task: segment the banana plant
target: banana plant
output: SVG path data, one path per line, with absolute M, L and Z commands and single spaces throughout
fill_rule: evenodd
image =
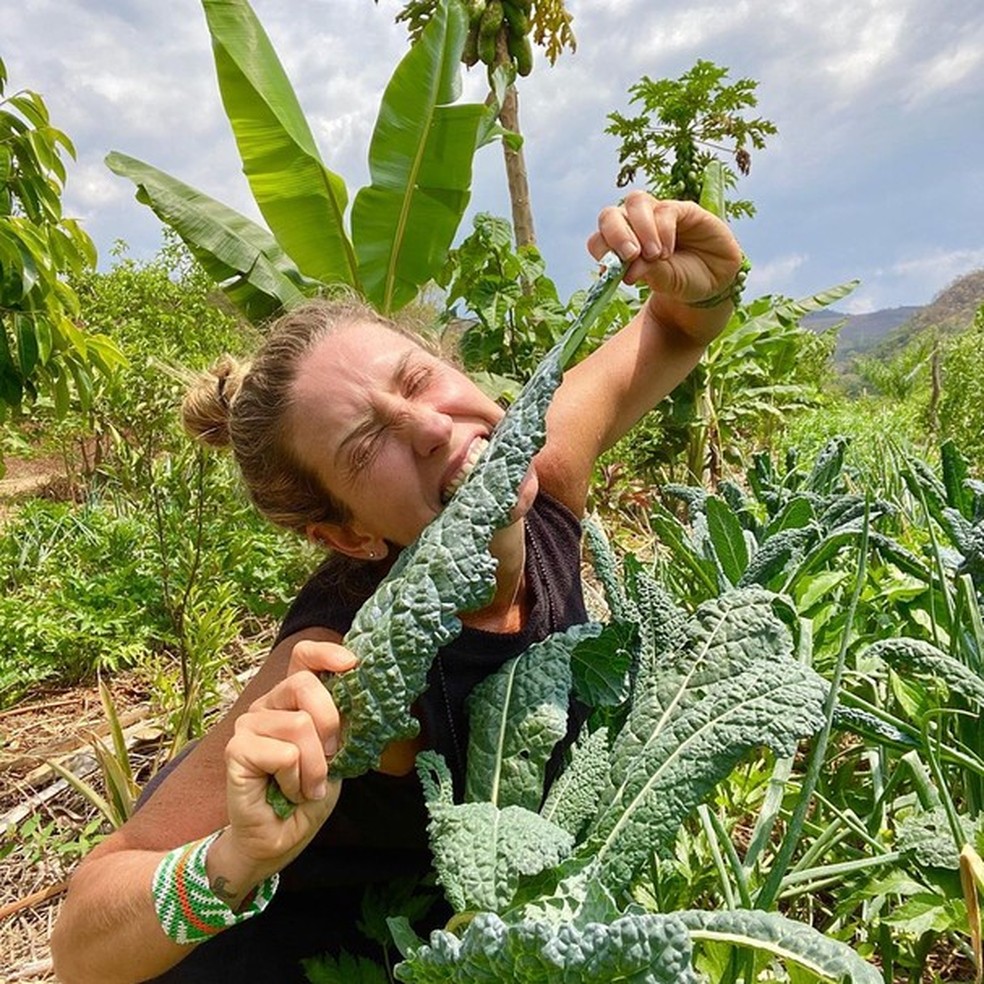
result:
M 178 233 L 204 268 L 249 319 L 259 321 L 335 283 L 353 286 L 384 314 L 405 306 L 442 267 L 470 197 L 473 158 L 477 149 L 502 132 L 495 122 L 497 106 L 456 102 L 460 94 L 460 61 L 469 21 L 459 0 L 442 0 L 419 40 L 400 62 L 385 90 L 369 149 L 370 184 L 356 193 L 346 227 L 349 196 L 344 180 L 325 165 L 291 84 L 264 29 L 246 0 L 202 0 L 213 48 L 220 92 L 250 187 L 268 229 L 157 168 L 116 151 L 105 159 L 111 170 L 137 184 L 137 197 Z

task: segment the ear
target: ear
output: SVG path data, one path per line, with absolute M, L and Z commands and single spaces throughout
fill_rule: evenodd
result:
M 387 556 L 389 548 L 385 540 L 349 524 L 316 523 L 305 526 L 305 534 L 310 541 L 351 557 L 364 560 L 378 560 Z

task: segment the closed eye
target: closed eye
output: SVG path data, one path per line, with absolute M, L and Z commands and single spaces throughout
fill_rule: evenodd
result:
M 348 470 L 350 477 L 355 477 L 371 465 L 377 453 L 382 433 L 381 428 L 368 434 L 355 445 L 348 456 Z
M 408 370 L 404 378 L 403 387 L 403 392 L 406 397 L 412 397 L 425 390 L 432 380 L 434 375 L 434 367 L 429 365 L 420 365 Z

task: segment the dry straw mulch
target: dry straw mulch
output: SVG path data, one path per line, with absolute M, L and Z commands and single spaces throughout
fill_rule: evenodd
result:
M 38 982 L 55 980 L 51 970 L 48 938 L 58 912 L 67 879 L 80 858 L 80 834 L 90 843 L 111 828 L 101 820 L 96 808 L 45 765 L 51 758 L 85 774 L 92 735 L 107 736 L 107 726 L 96 686 L 43 690 L 20 704 L 0 712 L 0 955 L 0 984 L 16 981 Z M 134 683 L 124 675 L 113 682 L 113 697 L 124 720 L 135 721 L 148 714 L 146 699 Z M 134 760 L 148 770 L 153 759 L 150 748 L 134 752 Z M 97 771 L 85 777 L 101 790 Z

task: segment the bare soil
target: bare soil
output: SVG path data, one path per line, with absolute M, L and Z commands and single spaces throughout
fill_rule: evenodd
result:
M 20 503 L 32 498 L 45 498 L 63 500 L 72 500 L 75 492 L 74 483 L 66 476 L 63 461 L 59 456 L 48 456 L 23 460 L 8 457 L 4 459 L 5 470 L 0 482 L 0 526 L 16 511 Z
M 28 700 L 0 712 L 0 938 L 0 984 L 15 981 L 53 981 L 47 941 L 59 908 L 65 882 L 80 857 L 79 833 L 85 831 L 88 844 L 109 831 L 109 824 L 99 822 L 99 812 L 80 794 L 63 782 L 45 764 L 52 759 L 72 765 L 76 755 L 88 752 L 93 735 L 107 736 L 106 720 L 95 685 L 37 690 Z M 135 679 L 122 674 L 112 682 L 113 699 L 120 714 L 130 719 L 147 714 L 147 697 Z M 148 770 L 153 756 L 147 749 L 133 756 Z M 95 776 L 88 777 L 98 786 Z

